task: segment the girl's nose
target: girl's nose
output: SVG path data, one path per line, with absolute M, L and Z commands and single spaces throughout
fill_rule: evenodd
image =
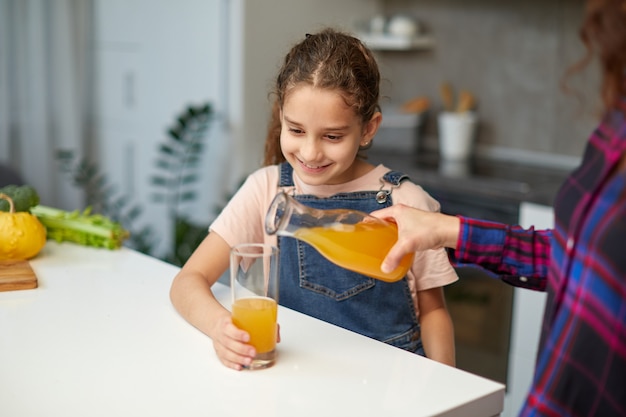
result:
M 307 136 L 305 140 L 301 143 L 300 153 L 302 157 L 307 161 L 313 161 L 317 160 L 321 152 L 320 147 L 320 142 L 316 137 Z

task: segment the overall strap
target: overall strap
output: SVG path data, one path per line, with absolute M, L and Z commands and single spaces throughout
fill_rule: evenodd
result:
M 294 186 L 293 177 L 293 168 L 288 162 L 284 162 L 279 165 L 279 187 L 287 187 Z
M 384 181 L 391 183 L 395 187 L 399 186 L 402 181 L 410 179 L 409 176 L 399 171 L 389 171 L 382 177 Z
M 409 180 L 409 176 L 401 172 L 397 171 L 389 171 L 380 179 L 381 185 L 380 189 L 376 194 L 376 201 L 380 204 L 386 203 L 389 199 L 394 189 L 400 186 L 401 182 L 405 180 Z M 385 182 L 391 184 L 391 188 L 385 189 Z

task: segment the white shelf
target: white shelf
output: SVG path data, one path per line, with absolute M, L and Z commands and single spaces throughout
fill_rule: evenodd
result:
M 409 37 L 405 36 L 399 36 L 387 34 L 373 34 L 362 32 L 357 35 L 368 47 L 374 50 L 394 50 L 399 51 L 408 50 L 429 49 L 434 46 L 434 39 L 431 37 L 423 35 Z

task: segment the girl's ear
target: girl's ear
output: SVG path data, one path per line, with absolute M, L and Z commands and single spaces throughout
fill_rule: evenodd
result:
M 379 128 L 382 121 L 382 116 L 381 112 L 375 112 L 371 119 L 365 123 L 362 137 L 361 142 L 361 146 L 366 146 L 370 145 Z

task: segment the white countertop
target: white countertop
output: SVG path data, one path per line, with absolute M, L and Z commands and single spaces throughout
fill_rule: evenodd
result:
M 435 362 L 284 308 L 279 308 L 282 341 L 278 346 L 278 364 L 266 370 L 237 372 L 224 367 L 215 356 L 210 339 L 195 329 L 177 314 L 169 300 L 169 287 L 178 268 L 128 249 L 112 251 L 48 242 L 45 248 L 31 263 L 39 279 L 39 288 L 31 290 L 0 292 L 0 415 L 9 417 L 176 416 L 286 416 L 389 416 L 393 415 L 485 417 L 497 415 L 503 410 L 504 385 Z M 218 298 L 227 304 L 229 288 L 218 283 L 214 289 Z

